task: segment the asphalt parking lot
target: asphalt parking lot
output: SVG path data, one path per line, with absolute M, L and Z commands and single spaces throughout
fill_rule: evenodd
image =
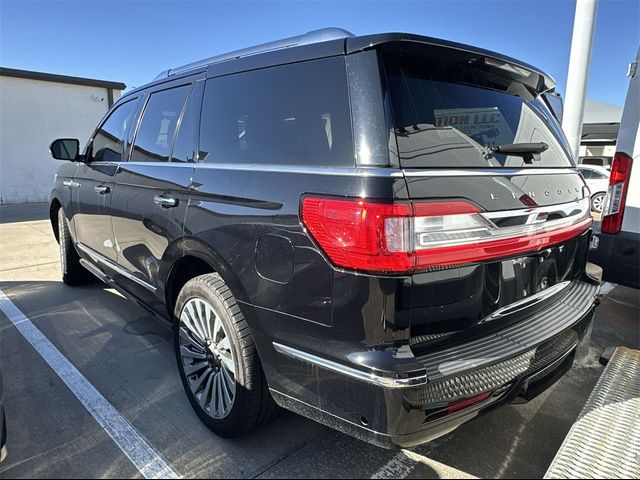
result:
M 247 437 L 230 441 L 216 437 L 200 423 L 184 395 L 177 371 L 169 332 L 146 312 L 101 283 L 75 289 L 62 284 L 59 271 L 57 245 L 52 235 L 45 204 L 27 206 L 0 206 L 0 290 L 177 473 L 185 477 L 240 477 L 263 478 L 302 477 L 327 478 L 379 478 L 508 477 L 533 478 L 542 477 L 602 371 L 597 359 L 604 347 L 618 345 L 640 348 L 638 291 L 616 286 L 606 295 L 597 311 L 590 348 L 563 379 L 531 403 L 500 408 L 431 443 L 409 451 L 385 451 L 285 411 L 275 422 Z M 9 456 L 0 466 L 0 478 L 46 477 L 141 477 L 141 473 L 6 315 L 0 312 L 0 367 L 3 377 Z

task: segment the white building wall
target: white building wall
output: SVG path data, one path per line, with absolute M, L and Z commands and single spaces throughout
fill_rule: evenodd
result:
M 0 76 L 0 204 L 49 201 L 53 175 L 61 162 L 51 158 L 48 147 L 55 138 L 79 138 L 82 149 L 96 125 L 108 109 L 108 92 L 106 88 L 94 87 L 12 77 Z M 114 101 L 118 99 L 121 92 L 114 90 Z M 101 97 L 102 101 L 94 101 L 93 96 Z

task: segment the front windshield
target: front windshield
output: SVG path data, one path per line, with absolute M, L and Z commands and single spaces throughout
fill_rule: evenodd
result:
M 383 59 L 393 114 L 401 166 L 405 168 L 446 167 L 450 168 L 469 167 L 508 167 L 512 168 L 531 167 L 564 167 L 572 166 L 565 139 L 555 119 L 535 92 L 536 74 L 512 65 L 510 69 L 487 62 L 483 56 L 439 47 L 402 47 L 383 50 Z M 500 145 L 545 142 L 549 149 L 536 155 L 533 163 L 522 156 L 492 153 L 491 147 Z

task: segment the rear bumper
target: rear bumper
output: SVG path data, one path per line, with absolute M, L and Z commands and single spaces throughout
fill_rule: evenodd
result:
M 269 381 L 274 399 L 281 406 L 361 439 L 385 448 L 410 447 L 432 440 L 487 411 L 514 400 L 525 401 L 534 397 L 562 376 L 571 366 L 576 347 L 586 332 L 593 317 L 596 286 L 584 283 L 555 308 L 488 336 L 442 351 L 411 359 L 422 366 L 423 375 L 404 375 L 372 370 L 364 371 L 354 366 L 341 365 L 276 344 L 277 353 L 285 358 L 283 370 L 269 368 Z M 477 403 L 461 404 L 471 398 L 480 398 Z M 399 362 L 405 368 L 407 358 Z

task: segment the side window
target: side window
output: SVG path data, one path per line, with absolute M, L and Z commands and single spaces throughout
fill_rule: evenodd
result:
M 184 162 L 190 162 L 195 160 L 196 138 L 199 119 L 199 114 L 202 86 L 197 83 L 189 96 L 185 110 L 182 116 L 178 130 L 172 154 L 171 155 L 171 161 Z
M 352 166 L 354 162 L 349 103 L 344 58 L 325 59 L 269 68 L 211 79 L 206 82 L 200 129 L 200 160 L 211 163 L 287 164 L 322 166 Z
M 90 161 L 99 161 L 120 162 L 122 159 L 124 138 L 133 120 L 137 103 L 134 99 L 118 106 L 111 114 L 95 135 L 92 144 L 90 157 Z
M 607 178 L 607 177 L 599 172 L 596 171 L 592 171 L 592 175 L 591 178 L 594 179 L 603 179 Z
M 190 89 L 191 85 L 184 86 L 158 92 L 151 95 L 148 101 L 135 139 L 131 161 L 156 162 L 168 161 L 173 143 L 177 122 Z
M 580 170 L 582 174 L 585 179 L 591 179 L 592 177 L 592 171 L 588 169 L 580 169 Z

